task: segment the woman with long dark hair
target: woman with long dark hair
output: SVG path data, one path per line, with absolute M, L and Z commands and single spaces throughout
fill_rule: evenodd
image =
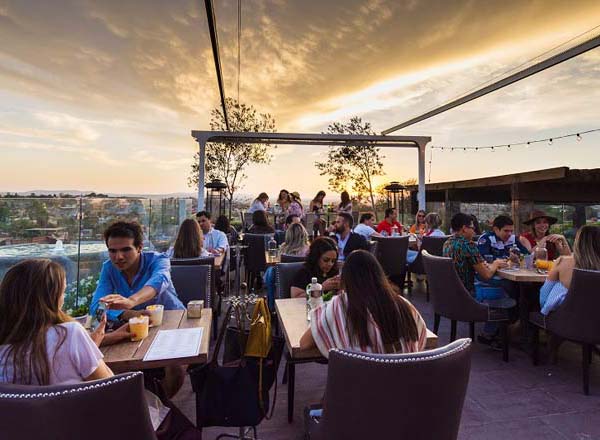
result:
M 324 212 L 324 198 L 326 195 L 325 191 L 321 190 L 318 192 L 313 200 L 311 200 L 309 207 L 310 211 L 315 214 L 315 218 L 313 226 L 314 235 L 325 235 L 326 222 L 321 216 Z M 307 227 L 311 227 L 308 224 Z
M 172 258 L 182 259 L 189 258 L 197 258 L 211 255 L 203 248 L 204 242 L 204 237 L 201 229 L 198 223 L 195 219 L 185 219 L 180 226 L 176 240 L 172 249 L 171 249 L 166 253 Z
M 28 385 L 50 385 L 68 383 L 73 383 L 110 377 L 114 374 L 104 363 L 102 354 L 98 348 L 104 336 L 105 319 L 91 337 L 81 325 L 62 311 L 66 284 L 65 270 L 59 264 L 48 259 L 32 259 L 23 261 L 10 268 L 0 284 L 0 381 Z M 129 333 L 125 330 L 120 333 L 120 340 L 129 337 Z
M 343 191 L 340 196 L 341 198 L 340 204 L 338 206 L 337 212 L 345 212 L 351 214 L 352 212 L 352 202 L 350 198 L 349 194 L 347 191 Z
M 300 345 L 303 350 L 316 346 L 326 358 L 330 349 L 339 348 L 371 353 L 396 353 L 421 351 L 425 348 L 427 332 L 426 325 L 419 313 L 412 304 L 403 298 L 388 280 L 382 268 L 374 256 L 366 251 L 358 250 L 351 253 L 345 261 L 341 278 L 341 286 L 344 291 L 336 296 L 329 302 L 311 312 L 311 328 L 307 330 L 301 338 Z
M 312 278 L 316 277 L 323 286 L 323 292 L 339 289 L 339 280 L 337 264 L 338 254 L 338 250 L 337 243 L 332 239 L 328 237 L 318 237 L 312 242 L 303 268 L 297 273 L 292 282 L 291 293 L 291 297 L 304 297 L 306 294 L 306 286 L 310 283 Z
M 249 230 L 250 233 L 257 234 L 265 234 L 274 233 L 274 228 L 269 224 L 267 216 L 265 211 L 255 211 L 252 215 L 252 225 Z
M 231 225 L 228 217 L 224 215 L 220 215 L 217 219 L 214 226 L 215 229 L 224 232 L 227 236 L 230 247 L 231 246 L 237 245 L 238 240 L 239 238 L 239 234 L 237 230 Z

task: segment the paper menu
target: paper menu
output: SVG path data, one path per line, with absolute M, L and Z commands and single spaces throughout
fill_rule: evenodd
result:
M 151 361 L 167 359 L 181 358 L 197 356 L 199 352 L 201 342 L 204 328 L 198 328 L 181 329 L 163 330 L 159 330 L 143 359 L 145 361 Z

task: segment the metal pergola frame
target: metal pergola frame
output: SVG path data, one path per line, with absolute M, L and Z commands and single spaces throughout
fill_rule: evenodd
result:
M 231 143 L 287 144 L 312 146 L 316 145 L 331 146 L 341 146 L 346 145 L 387 147 L 400 148 L 416 148 L 418 152 L 418 193 L 417 197 L 419 208 L 425 210 L 425 147 L 431 141 L 431 137 L 419 136 L 398 136 L 327 134 L 309 133 L 270 133 L 215 131 L 206 131 L 192 130 L 191 135 L 199 144 L 198 198 L 198 211 L 204 209 L 205 161 L 205 154 L 206 144 L 210 142 Z

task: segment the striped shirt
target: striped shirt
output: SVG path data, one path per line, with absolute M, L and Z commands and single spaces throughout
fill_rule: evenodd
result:
M 382 341 L 380 330 L 371 316 L 367 327 L 370 341 L 375 344 L 367 346 L 355 345 L 355 341 L 351 341 L 347 325 L 347 297 L 345 292 L 331 298 L 333 299 L 311 312 L 311 332 L 314 340 L 322 355 L 327 358 L 329 351 L 333 348 L 345 349 L 369 353 L 410 352 L 415 352 L 423 350 L 426 344 L 427 333 L 426 324 L 417 310 L 405 298 L 399 297 L 402 301 L 407 301 L 417 326 L 418 341 L 410 342 L 400 339 L 400 350 L 387 350 Z

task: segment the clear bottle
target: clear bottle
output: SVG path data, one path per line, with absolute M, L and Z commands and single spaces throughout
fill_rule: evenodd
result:
M 272 258 L 276 258 L 277 256 L 278 246 L 276 241 L 273 235 L 268 242 L 268 248 L 269 256 Z
M 538 260 L 543 261 L 547 261 L 548 259 L 548 253 L 546 247 L 546 242 L 539 244 L 536 246 L 535 253 L 534 257 L 536 261 Z
M 395 225 L 393 225 L 392 230 L 392 234 L 390 234 L 394 237 L 399 236 L 399 231 L 397 226 Z
M 322 296 L 323 290 L 322 285 L 318 281 L 317 277 L 312 277 L 311 282 L 307 287 L 306 291 L 307 295 L 307 320 L 311 321 L 310 320 L 310 312 L 318 307 L 323 304 L 323 300 Z

